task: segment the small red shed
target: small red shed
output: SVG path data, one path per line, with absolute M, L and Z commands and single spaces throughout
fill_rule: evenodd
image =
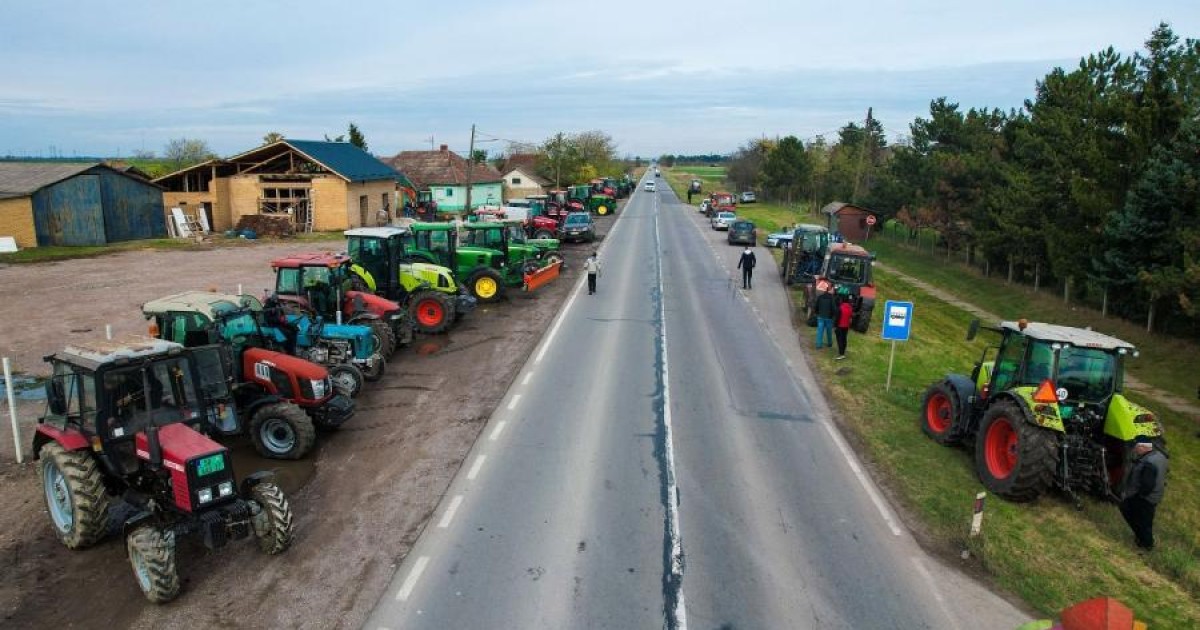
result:
M 828 226 L 831 232 L 839 232 L 844 239 L 853 242 L 862 242 L 868 240 L 871 233 L 875 233 L 879 228 L 876 224 L 877 218 L 875 214 L 869 210 L 852 204 L 841 202 L 834 202 L 825 206 L 822 210 L 822 214 L 828 217 Z

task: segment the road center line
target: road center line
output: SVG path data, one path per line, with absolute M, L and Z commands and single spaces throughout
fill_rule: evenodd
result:
M 463 500 L 463 495 L 455 495 L 444 513 L 442 518 L 438 525 L 438 528 L 445 529 L 449 526 L 456 512 Z
M 489 437 L 489 441 L 495 441 L 503 430 L 506 425 L 507 421 L 505 420 L 500 420 L 496 425 Z
M 486 455 L 479 455 L 469 470 L 467 477 L 468 480 L 474 480 L 480 471 L 484 462 L 487 458 Z
M 421 556 L 416 561 L 413 567 L 396 596 L 396 601 L 407 601 L 429 561 L 429 556 Z

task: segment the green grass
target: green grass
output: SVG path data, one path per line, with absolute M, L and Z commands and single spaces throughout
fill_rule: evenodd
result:
M 0 263 L 39 263 L 73 259 L 96 257 L 129 251 L 148 250 L 206 250 L 215 247 L 228 247 L 251 246 L 256 242 L 242 239 L 228 239 L 220 235 L 213 235 L 210 240 L 200 243 L 185 239 L 150 239 L 131 241 L 101 246 L 52 246 L 28 248 L 12 253 L 0 254 Z M 293 240 L 299 242 L 317 242 L 340 241 L 345 238 L 340 231 L 297 234 L 287 239 L 264 238 L 258 240 L 264 242 L 278 242 L 282 240 Z
M 1200 627 L 1200 566 L 1195 560 L 1200 522 L 1200 468 L 1195 463 L 1200 452 L 1193 421 L 1171 413 L 1160 413 L 1171 439 L 1171 482 L 1156 522 L 1157 549 L 1145 557 L 1136 553 L 1129 530 L 1114 506 L 1085 496 L 1081 512 L 1055 492 L 1032 504 L 1014 504 L 989 496 L 982 537 L 968 541 L 967 532 L 975 493 L 982 490 L 967 449 L 940 447 L 920 433 L 918 415 L 924 388 L 947 372 L 968 373 L 987 341 L 984 335 L 969 344 L 963 340 L 970 314 L 922 292 L 892 273 L 876 268 L 880 300 L 901 299 L 915 302 L 911 341 L 898 344 L 891 391 L 884 391 L 890 344 L 878 338 L 883 308 L 877 308 L 869 334 L 851 333 L 847 361 L 834 362 L 830 350 L 815 354 L 813 362 L 839 407 L 842 422 L 899 501 L 920 523 L 924 541 L 949 557 L 968 547 L 1001 587 L 1015 593 L 1048 618 L 1075 602 L 1102 595 L 1119 598 L 1154 628 Z M 899 252 L 881 249 L 881 259 L 918 276 L 916 265 Z M 951 285 L 972 287 L 978 280 L 965 277 Z M 802 328 L 802 334 L 813 338 L 816 329 Z M 921 279 L 942 281 L 940 275 Z M 929 273 L 941 271 L 935 264 Z

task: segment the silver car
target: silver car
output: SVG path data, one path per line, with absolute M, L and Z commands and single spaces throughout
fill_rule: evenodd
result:
M 730 211 L 720 211 L 712 218 L 711 223 L 712 229 L 717 230 L 728 230 L 731 223 L 737 218 L 735 213 Z
M 792 241 L 793 234 L 790 230 L 788 231 L 777 232 L 766 235 L 765 246 L 770 247 L 784 247 Z

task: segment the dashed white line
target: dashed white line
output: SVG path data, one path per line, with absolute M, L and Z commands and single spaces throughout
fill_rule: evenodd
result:
M 510 401 L 507 407 L 509 411 L 513 410 L 517 405 L 521 397 L 521 394 L 515 394 Z
M 503 430 L 506 425 L 507 421 L 501 419 L 496 425 L 489 437 L 489 441 L 495 441 Z
M 919 557 L 914 556 L 910 558 L 934 595 L 940 609 L 950 623 L 950 627 L 956 628 L 961 627 L 949 608 L 945 599 L 941 593 L 939 586 L 928 569 Z
M 486 455 L 479 455 L 476 459 L 469 471 L 467 477 L 468 480 L 474 480 L 480 471 L 484 462 L 487 459 Z
M 463 501 L 463 495 L 455 495 L 444 513 L 442 518 L 438 525 L 438 528 L 445 529 L 449 526 L 457 510 Z
M 521 385 L 528 385 L 533 375 L 533 372 L 528 372 L 523 379 Z
M 416 561 L 412 569 L 395 597 L 396 601 L 407 601 L 429 561 L 429 556 L 421 556 Z

